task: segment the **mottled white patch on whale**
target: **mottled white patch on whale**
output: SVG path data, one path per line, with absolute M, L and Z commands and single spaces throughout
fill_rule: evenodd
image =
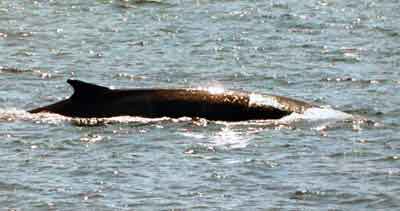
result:
M 260 94 L 251 93 L 249 96 L 249 106 L 265 105 L 280 109 L 285 109 L 285 106 L 280 103 L 279 102 L 275 97 L 271 96 L 264 96 Z

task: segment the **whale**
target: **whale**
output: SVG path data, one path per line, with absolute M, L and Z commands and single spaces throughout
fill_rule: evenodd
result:
M 178 88 L 174 89 L 158 88 L 114 89 L 74 79 L 68 79 L 67 83 L 71 85 L 74 91 L 70 97 L 52 104 L 30 110 L 27 112 L 34 113 L 39 113 L 44 112 L 57 114 L 69 117 L 84 118 L 104 118 L 120 116 L 133 116 L 149 118 L 159 118 L 163 117 L 178 118 L 182 117 L 199 118 L 218 121 L 236 121 L 280 119 L 294 112 L 301 113 L 307 109 L 312 107 L 316 107 L 316 105 L 303 101 L 282 96 L 239 91 L 234 91 L 215 88 Z

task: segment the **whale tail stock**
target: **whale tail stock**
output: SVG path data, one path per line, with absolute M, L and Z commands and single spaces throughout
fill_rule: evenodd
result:
M 109 88 L 90 83 L 85 82 L 79 80 L 69 79 L 68 78 L 67 83 L 71 85 L 74 90 L 74 92 L 70 98 L 50 105 L 37 108 L 27 111 L 30 113 L 51 112 L 49 113 L 61 113 L 58 111 L 64 110 L 70 106 L 72 105 L 72 101 L 88 102 L 93 100 L 103 95 L 111 90 Z

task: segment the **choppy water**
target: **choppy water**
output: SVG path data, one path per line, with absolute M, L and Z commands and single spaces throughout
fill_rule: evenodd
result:
M 279 1 L 167 0 L 149 2 L 143 1 L 121 1 L 1 0 L 0 6 L 0 206 L 5 209 L 31 210 L 400 210 L 400 108 L 400 4 L 396 1 L 347 1 L 339 0 L 301 1 L 283 0 Z M 71 77 L 115 87 L 193 87 L 215 85 L 226 88 L 284 95 L 319 103 L 352 114 L 353 118 L 322 118 L 327 112 L 316 111 L 278 121 L 227 123 L 185 119 L 149 119 L 126 117 L 96 120 L 71 119 L 49 114 L 29 115 L 24 110 L 59 100 L 70 95 L 72 91 L 64 81 Z

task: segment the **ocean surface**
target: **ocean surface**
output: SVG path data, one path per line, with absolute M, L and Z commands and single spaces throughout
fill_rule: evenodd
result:
M 284 0 L 259 1 L 255 0 L 69 0 L 0 0 L 0 210 L 338 210 L 400 210 L 400 3 L 393 0 L 308 0 L 304 1 Z M 143 88 L 222 87 L 226 89 L 281 95 L 316 103 L 326 107 L 301 114 L 293 114 L 278 121 L 249 121 L 232 123 L 185 118 L 175 119 L 168 118 L 150 119 L 135 117 L 119 117 L 104 119 L 78 119 L 49 114 L 28 114 L 26 110 L 64 99 L 74 92 L 66 82 L 69 77 L 116 88 Z

